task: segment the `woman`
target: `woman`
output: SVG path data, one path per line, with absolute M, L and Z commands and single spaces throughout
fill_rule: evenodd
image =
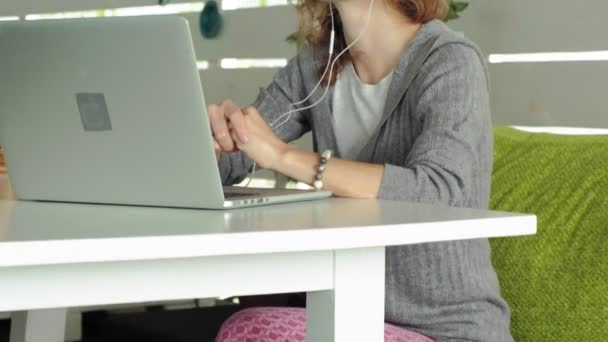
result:
M 327 66 L 331 25 L 329 3 L 316 0 L 305 0 L 299 9 L 301 16 L 300 32 L 308 43 L 290 63 L 277 73 L 269 87 L 262 91 L 252 107 L 241 110 L 229 101 L 208 108 L 224 184 L 233 184 L 244 179 L 255 161 L 258 166 L 271 169 L 311 185 L 319 173 L 320 154 L 301 150 L 286 144 L 312 129 L 316 152 L 333 151 L 335 156 L 328 161 L 322 177 L 323 187 L 338 196 L 438 203 L 470 208 L 488 208 L 492 162 L 492 130 L 489 106 L 488 81 L 483 56 L 473 43 L 451 30 L 441 22 L 447 11 L 447 0 L 385 0 L 374 3 L 367 29 L 351 49 L 340 57 L 331 80 L 327 96 L 315 107 L 292 114 L 287 122 L 273 130 L 268 123 L 280 122 L 291 104 L 306 98 L 318 82 Z M 491 264 L 488 239 L 479 239 L 387 248 L 385 319 L 390 324 L 387 331 L 399 327 L 402 335 L 393 341 L 512 341 L 509 331 L 509 308 L 500 295 L 497 278 Z M 333 3 L 336 29 L 336 56 L 359 35 L 367 17 L 370 0 L 339 0 Z M 268 319 L 273 315 L 266 309 L 251 309 L 228 320 L 217 341 L 241 341 L 231 329 L 252 316 Z M 303 106 L 315 103 L 323 97 L 324 84 Z M 295 309 L 284 309 L 294 315 L 302 315 Z

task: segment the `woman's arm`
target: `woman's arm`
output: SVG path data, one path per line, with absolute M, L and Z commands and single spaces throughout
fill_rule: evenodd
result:
M 275 74 L 272 81 L 268 87 L 260 89 L 260 93 L 252 106 L 257 108 L 266 122 L 271 123 L 290 109 L 290 104 L 306 97 L 307 93 L 304 87 L 304 77 L 314 77 L 315 71 L 311 70 L 314 58 L 312 49 L 303 48 L 296 57 L 292 58 L 287 65 Z M 209 106 L 208 111 L 213 134 L 217 144 L 216 149 L 219 154 L 219 166 L 223 184 L 233 184 L 238 183 L 244 179 L 253 166 L 253 161 L 244 154 L 235 151 L 228 126 L 230 122 L 238 132 L 244 132 L 240 122 L 242 115 L 241 109 L 229 101 L 225 101 L 221 104 Z M 310 130 L 307 111 L 292 113 L 289 121 L 274 132 L 282 141 L 289 142 L 297 139 Z M 246 133 L 242 133 L 241 138 L 246 140 Z
M 257 162 L 261 167 L 273 170 L 305 183 L 312 184 L 315 178 L 320 158 L 319 154 L 302 150 L 287 144 L 273 134 L 271 130 L 255 108 L 250 107 L 243 110 L 246 130 L 249 134 L 248 142 L 244 142 L 237 133 L 237 129 L 232 129 L 232 136 L 238 149 Z M 384 169 L 384 165 L 356 162 L 334 158 L 329 161 L 323 178 L 324 188 L 341 197 L 362 198 L 373 198 L 377 196 Z
M 323 182 L 324 188 L 334 193 L 336 196 L 354 198 L 376 198 L 378 194 L 384 170 L 384 165 L 358 162 L 342 159 L 332 158 L 328 163 L 325 171 L 323 175 Z M 294 148 L 289 148 L 281 157 L 275 169 L 281 173 L 304 182 L 308 184 L 312 184 L 315 178 L 320 157 L 319 154 L 309 152 Z
M 422 124 L 422 129 L 411 150 L 405 158 L 404 165 L 372 164 L 333 159 L 329 163 L 325 172 L 324 186 L 339 196 L 350 197 L 370 197 L 427 202 L 440 202 L 452 205 L 468 205 L 474 188 L 478 188 L 477 183 L 489 181 L 487 171 L 482 169 L 481 160 L 491 158 L 491 130 L 487 82 L 483 64 L 474 49 L 465 45 L 452 44 L 437 51 L 431 56 L 419 74 L 417 112 Z M 254 108 L 245 109 L 246 130 L 252 134 L 248 143 L 239 140 L 233 130 L 233 136 L 239 149 L 263 166 L 285 174 L 297 180 L 311 184 L 314 178 L 320 155 L 303 151 L 287 145 L 273 135 Z
M 410 90 L 415 89 L 416 103 L 415 112 L 416 120 L 421 126 L 420 133 L 416 138 L 402 165 L 386 165 L 379 193 L 379 198 L 430 203 L 442 203 L 454 206 L 474 207 L 485 206 L 489 193 L 492 163 L 493 143 L 489 95 L 488 79 L 482 55 L 475 47 L 461 43 L 452 43 L 439 48 L 430 55 L 420 71 L 417 79 Z

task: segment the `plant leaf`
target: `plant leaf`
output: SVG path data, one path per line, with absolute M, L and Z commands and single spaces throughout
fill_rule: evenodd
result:
M 446 21 L 454 20 L 459 18 L 460 17 L 456 12 L 452 11 L 450 11 L 447 16 Z
M 453 9 L 456 13 L 464 11 L 469 5 L 469 3 L 468 2 L 460 1 L 454 1 L 450 4 L 451 9 Z

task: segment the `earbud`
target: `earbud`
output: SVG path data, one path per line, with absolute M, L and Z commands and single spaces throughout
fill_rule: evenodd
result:
M 332 26 L 332 30 L 330 36 L 330 41 L 329 56 L 332 56 L 334 48 L 335 31 L 334 30 Z M 333 16 L 332 17 L 333 19 Z

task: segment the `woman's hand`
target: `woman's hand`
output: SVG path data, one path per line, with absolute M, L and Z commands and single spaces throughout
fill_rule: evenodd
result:
M 243 113 L 239 107 L 228 99 L 220 104 L 215 104 L 208 106 L 208 115 L 213 136 L 216 155 L 218 162 L 222 152 L 233 152 L 238 150 L 236 143 L 232 137 L 233 132 L 239 137 L 239 141 L 248 142 L 248 133 L 246 127 Z
M 232 121 L 229 122 L 232 140 L 236 143 L 236 148 L 244 153 L 250 158 L 254 160 L 260 167 L 275 170 L 282 157 L 290 148 L 290 146 L 277 137 L 269 126 L 254 107 L 248 107 L 242 110 L 244 127 L 248 140 L 244 141 L 240 132 Z
M 298 149 L 287 144 L 277 137 L 256 109 L 251 107 L 240 109 L 231 101 L 226 101 L 219 105 L 211 105 L 208 110 L 218 159 L 221 152 L 230 152 L 241 151 L 256 162 L 260 167 L 276 171 L 310 185 L 315 179 L 319 162 L 319 154 Z M 374 164 L 362 163 L 332 158 L 323 176 L 324 188 L 331 191 L 337 196 L 359 198 L 373 198 L 377 196 L 384 171 L 384 166 L 380 164 Z

